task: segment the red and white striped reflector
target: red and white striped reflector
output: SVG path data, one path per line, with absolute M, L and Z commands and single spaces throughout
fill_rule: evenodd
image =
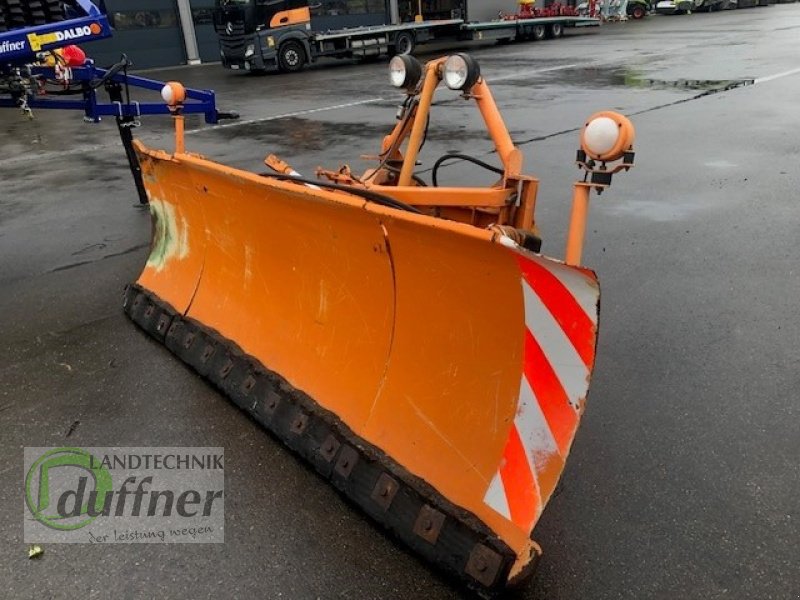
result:
M 547 258 L 520 253 L 518 257 L 525 314 L 524 353 L 517 413 L 510 430 L 501 463 L 486 492 L 484 502 L 529 534 L 555 488 L 576 432 L 587 393 L 595 356 L 597 329 L 599 286 L 593 272 L 587 269 L 568 266 Z

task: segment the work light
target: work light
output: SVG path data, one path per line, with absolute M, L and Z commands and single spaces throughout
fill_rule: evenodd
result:
M 581 147 L 588 156 L 594 160 L 609 161 L 619 159 L 632 145 L 635 137 L 633 125 L 626 117 L 618 113 L 610 111 L 605 111 L 593 115 L 588 119 L 581 132 Z
M 455 90 L 460 90 L 467 91 L 473 87 L 480 77 L 480 69 L 478 63 L 472 57 L 465 53 L 458 53 L 448 57 L 444 64 L 443 71 L 443 78 L 448 88 Z
M 406 55 L 397 55 L 390 60 L 389 69 L 390 82 L 395 87 L 409 90 L 415 88 L 421 77 L 422 73 L 422 67 L 418 60 L 412 56 Z

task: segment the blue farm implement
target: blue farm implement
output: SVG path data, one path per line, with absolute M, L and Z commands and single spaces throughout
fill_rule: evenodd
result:
M 139 116 L 170 114 L 163 101 L 143 102 L 131 100 L 130 87 L 160 92 L 165 82 L 128 74 L 131 64 L 125 56 L 116 64 L 107 69 L 98 67 L 79 50 L 75 49 L 75 45 L 103 39 L 112 36 L 112 29 L 104 12 L 89 0 L 0 0 L 0 108 L 16 108 L 32 119 L 34 109 L 78 110 L 83 112 L 85 120 L 98 123 L 103 116 L 115 118 L 134 178 L 140 202 L 147 202 L 138 161 L 132 147 L 132 128 L 139 126 Z M 215 124 L 222 118 L 236 118 L 235 113 L 220 113 L 216 108 L 215 93 L 209 90 L 187 89 L 183 114 L 204 114 L 206 123 Z M 101 88 L 108 94 L 108 100 L 100 99 L 97 93 Z

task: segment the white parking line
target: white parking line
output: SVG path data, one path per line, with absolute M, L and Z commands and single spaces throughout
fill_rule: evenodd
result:
M 376 97 L 357 101 L 297 111 L 255 119 L 241 120 L 236 120 L 216 125 L 212 127 L 204 127 L 187 130 L 185 134 L 192 134 L 207 131 L 211 131 L 219 129 L 272 121 L 281 119 L 294 117 L 362 105 L 378 102 L 391 99 L 384 97 Z
M 25 153 L 12 157 L 4 159 L 0 159 L 0 167 L 24 162 L 29 163 L 33 161 L 38 162 L 45 162 L 52 158 L 82 154 L 101 150 L 106 148 L 123 145 L 119 140 L 112 143 L 87 145 L 75 147 L 68 150 L 63 150 L 49 151 L 32 154 Z
M 779 73 L 761 78 L 756 78 L 753 83 L 757 84 L 767 82 L 793 75 L 800 73 L 800 68 L 797 68 Z

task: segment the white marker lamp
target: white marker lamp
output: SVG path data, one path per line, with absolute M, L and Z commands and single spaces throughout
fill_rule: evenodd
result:
M 592 159 L 599 161 L 613 161 L 620 158 L 632 148 L 635 136 L 635 130 L 629 119 L 619 113 L 611 111 L 604 111 L 592 115 L 585 124 L 580 135 L 581 149 Z

